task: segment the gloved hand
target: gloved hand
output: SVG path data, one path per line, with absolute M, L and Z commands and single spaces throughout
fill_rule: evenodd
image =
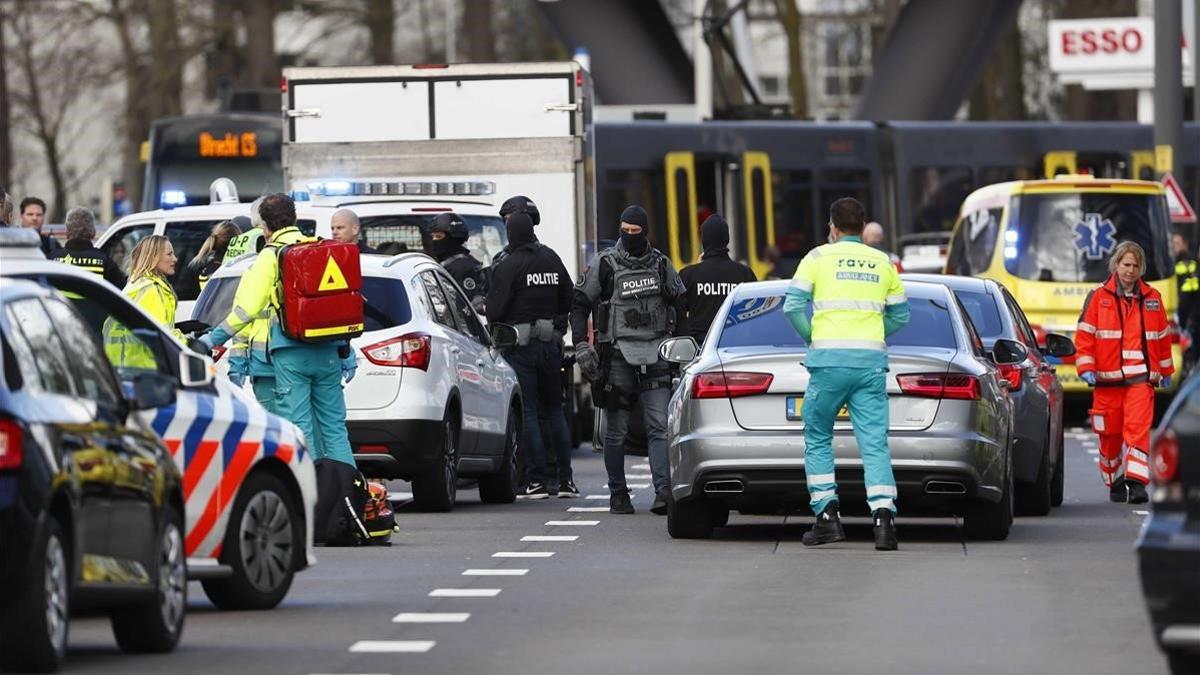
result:
M 600 362 L 599 357 L 593 346 L 587 342 L 583 342 L 575 346 L 575 359 L 576 363 L 579 367 L 584 378 L 591 382 L 598 380 L 600 376 Z
M 246 374 L 243 372 L 235 371 L 231 370 L 228 374 L 229 379 L 236 387 L 240 388 L 243 386 L 246 379 Z
M 348 383 L 353 379 L 356 373 L 356 358 L 352 350 L 349 355 L 341 360 L 341 370 L 343 382 Z
M 1096 377 L 1094 372 L 1086 372 L 1080 376 L 1082 380 L 1086 382 L 1090 386 L 1095 386 L 1096 381 Z
M 1164 388 L 1169 388 L 1171 383 L 1171 376 L 1165 376 L 1160 379 L 1158 386 Z
M 209 354 L 211 354 L 214 345 L 213 340 L 210 333 L 206 333 L 195 340 L 198 342 L 206 349 Z

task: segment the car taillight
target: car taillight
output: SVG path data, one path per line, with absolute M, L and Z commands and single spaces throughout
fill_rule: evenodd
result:
M 431 341 L 429 335 L 421 333 L 412 333 L 380 342 L 363 348 L 362 352 L 371 363 L 383 366 L 415 368 L 422 370 L 427 370 L 431 356 Z
M 934 374 L 914 374 L 897 376 L 897 380 L 902 392 L 907 395 L 922 397 L 951 399 L 974 400 L 978 399 L 980 393 L 978 380 L 973 376 L 962 374 Z
M 997 367 L 999 377 L 1008 382 L 1010 392 L 1017 391 L 1021 389 L 1023 376 L 1023 368 L 1015 364 L 999 364 Z
M 23 435 L 21 427 L 15 420 L 5 419 L 0 419 L 0 470 L 20 469 L 23 459 Z
M 1151 451 L 1151 468 L 1154 480 L 1157 484 L 1166 484 L 1174 481 L 1178 472 L 1179 462 L 1179 445 L 1177 437 L 1172 429 L 1166 429 L 1153 443 Z
M 692 383 L 691 396 L 695 399 L 732 398 L 763 394 L 767 392 L 773 380 L 773 374 L 750 372 L 707 372 L 698 374 Z

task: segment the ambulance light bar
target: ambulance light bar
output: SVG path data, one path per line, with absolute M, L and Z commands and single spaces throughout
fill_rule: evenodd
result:
M 465 196 L 490 195 L 495 193 L 495 183 L 488 181 L 462 182 L 393 182 L 379 181 L 359 182 L 340 180 L 315 182 L 307 184 L 309 195 L 314 196 Z

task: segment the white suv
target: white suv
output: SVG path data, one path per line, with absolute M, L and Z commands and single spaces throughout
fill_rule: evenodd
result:
M 521 431 L 521 401 L 515 373 L 502 357 L 462 290 L 434 259 L 420 252 L 390 256 L 362 255 L 366 333 L 352 341 L 358 361 L 357 376 L 346 386 L 347 424 L 354 453 L 371 477 L 410 479 L 416 506 L 429 511 L 449 511 L 454 505 L 458 477 L 478 479 L 481 500 L 492 503 L 512 503 L 517 489 L 516 455 Z M 230 262 L 215 273 L 196 303 L 194 318 L 214 326 L 227 316 L 240 277 L 254 261 L 252 257 Z

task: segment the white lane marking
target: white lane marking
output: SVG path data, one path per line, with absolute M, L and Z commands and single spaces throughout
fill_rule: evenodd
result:
M 636 470 L 650 470 L 650 465 L 646 462 L 642 462 L 640 463 L 631 465 L 630 468 Z
M 1139 515 L 1144 516 L 1148 516 L 1149 514 L 1150 513 L 1146 510 L 1133 510 L 1133 513 Z
M 525 576 L 529 571 L 528 569 L 479 569 L 472 568 L 463 571 L 462 575 L 467 576 Z
M 1100 450 L 1096 449 L 1089 449 L 1086 451 L 1090 454 L 1094 455 L 1098 455 Z
M 610 511 L 609 507 L 592 507 L 572 506 L 567 509 L 568 512 L 575 513 L 593 513 L 606 512 Z
M 493 554 L 492 558 L 547 558 L 552 557 L 556 553 L 549 551 L 501 551 Z
M 608 500 L 610 497 L 610 495 L 604 494 L 594 494 L 590 495 L 586 495 L 585 500 Z
M 552 520 L 545 523 L 546 526 L 593 526 L 598 525 L 600 521 L 596 520 Z
M 525 542 L 573 542 L 579 539 L 579 535 L 528 535 L 522 537 L 520 541 Z
M 646 475 L 627 475 L 627 481 L 639 481 L 639 482 L 652 480 L 652 476 L 648 474 Z
M 354 643 L 348 650 L 353 653 L 426 653 L 435 646 L 436 641 L 361 641 Z
M 650 483 L 628 483 L 627 486 L 630 489 L 646 489 L 650 487 Z
M 494 588 L 468 588 L 464 589 L 448 588 L 434 589 L 429 593 L 429 597 L 456 598 L 471 598 L 494 597 L 500 594 L 502 589 Z
M 401 613 L 392 618 L 392 623 L 461 623 L 467 621 L 471 615 L 467 613 L 435 612 L 430 612 L 426 613 Z
M 410 492 L 394 492 L 388 494 L 388 500 L 394 502 L 398 502 L 405 501 L 413 499 L 413 494 Z

